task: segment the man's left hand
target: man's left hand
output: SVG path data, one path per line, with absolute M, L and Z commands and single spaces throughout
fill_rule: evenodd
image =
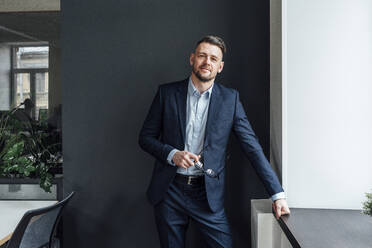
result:
M 279 219 L 281 215 L 291 214 L 289 208 L 285 199 L 279 199 L 274 201 L 272 205 L 275 213 L 276 218 Z

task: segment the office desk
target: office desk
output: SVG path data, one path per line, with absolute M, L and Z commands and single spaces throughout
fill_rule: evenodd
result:
M 23 216 L 26 211 L 33 209 L 40 208 L 52 205 L 58 202 L 56 201 L 25 201 L 21 200 L 17 201 L 0 201 L 0 245 L 2 245 L 10 239 L 12 233 Z
M 372 217 L 363 214 L 358 210 L 317 209 L 291 208 L 291 215 L 282 216 L 279 220 L 279 224 L 291 243 L 293 247 L 310 248 L 341 248 L 372 248 Z

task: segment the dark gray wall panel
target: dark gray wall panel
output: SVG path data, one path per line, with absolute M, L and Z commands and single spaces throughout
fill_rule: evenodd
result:
M 140 150 L 137 144 L 138 133 L 159 84 L 185 78 L 190 74 L 188 57 L 198 39 L 205 34 L 215 34 L 224 38 L 228 47 L 224 70 L 218 81 L 239 90 L 248 115 L 267 155 L 269 148 L 269 2 L 260 0 L 230 2 L 226 1 L 110 1 L 62 1 L 62 71 L 63 105 L 64 185 L 65 193 L 75 189 L 77 193 L 65 215 L 65 247 L 159 247 L 151 206 L 146 202 L 145 193 L 151 174 L 154 159 Z M 229 162 L 227 199 L 226 206 L 233 228 L 236 247 L 250 247 L 250 198 L 267 197 L 262 185 L 240 150 L 239 145 L 233 137 L 231 144 L 231 158 Z M 190 230 L 188 246 L 197 247 L 198 236 Z

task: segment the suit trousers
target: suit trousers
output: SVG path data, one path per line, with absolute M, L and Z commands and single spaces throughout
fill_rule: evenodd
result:
M 215 213 L 211 211 L 207 201 L 204 181 L 201 185 L 188 185 L 185 181 L 184 183 L 174 180 L 171 184 L 163 200 L 154 206 L 154 210 L 156 223 L 162 248 L 185 248 L 185 238 L 188 225 L 191 219 L 195 222 L 199 233 L 202 235 L 205 242 L 205 247 L 218 248 L 216 247 L 232 248 L 232 236 L 225 212 L 223 208 Z

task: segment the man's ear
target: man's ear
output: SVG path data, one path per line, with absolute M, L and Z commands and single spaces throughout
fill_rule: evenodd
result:
M 194 62 L 194 58 L 195 54 L 193 53 L 191 53 L 190 56 L 190 65 L 193 66 Z
M 221 73 L 223 69 L 224 65 L 224 61 L 221 61 L 220 68 L 219 66 L 218 73 Z

